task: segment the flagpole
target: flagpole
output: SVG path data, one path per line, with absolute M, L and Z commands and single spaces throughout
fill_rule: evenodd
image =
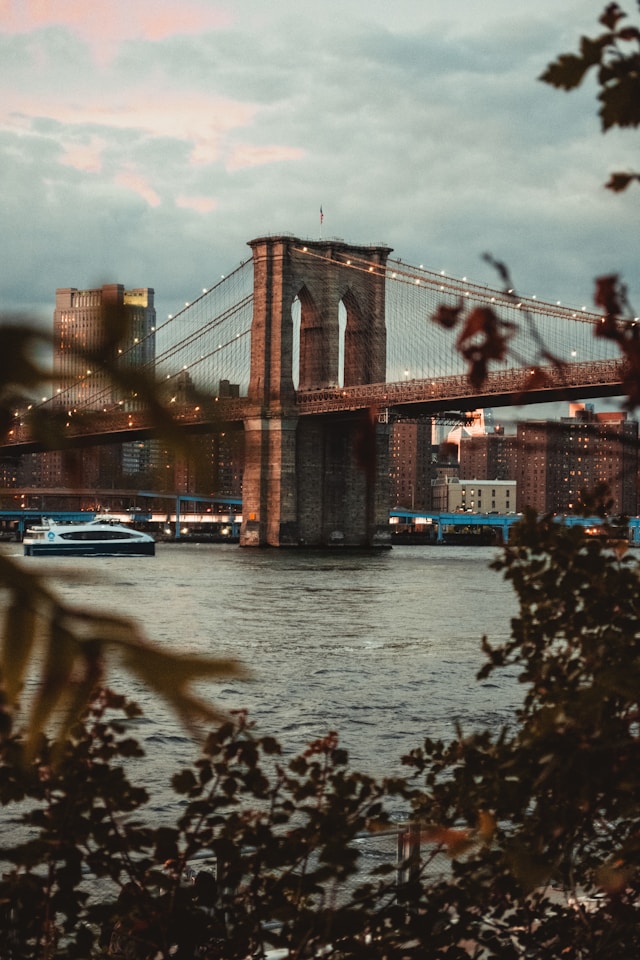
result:
M 320 239 L 322 239 L 322 229 L 324 217 L 322 205 L 320 207 Z

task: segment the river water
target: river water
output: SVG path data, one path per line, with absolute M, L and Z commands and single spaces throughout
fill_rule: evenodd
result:
M 474 677 L 484 661 L 479 644 L 484 633 L 495 642 L 506 640 L 516 605 L 512 588 L 489 565 L 497 550 L 489 547 L 405 546 L 374 553 L 256 550 L 227 545 L 158 544 L 155 558 L 25 559 L 30 569 L 78 574 L 59 580 L 58 588 L 67 601 L 128 614 L 142 625 L 149 639 L 174 651 L 236 658 L 252 671 L 251 679 L 208 683 L 197 690 L 225 710 L 246 708 L 261 733 L 277 735 L 288 752 L 302 750 L 310 740 L 336 729 L 356 769 L 377 776 L 401 772 L 400 756 L 429 737 L 452 738 L 457 721 L 467 730 L 507 722 L 523 695 L 512 674 L 499 674 L 480 684 Z M 172 806 L 169 778 L 197 755 L 196 748 L 168 707 L 127 675 L 110 675 L 111 686 L 138 701 L 146 713 L 135 729 L 148 754 L 139 775 L 152 790 L 159 813 Z M 18 544 L 7 552 L 22 552 Z

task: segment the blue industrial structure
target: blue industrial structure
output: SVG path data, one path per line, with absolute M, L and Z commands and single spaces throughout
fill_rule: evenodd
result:
M 508 543 L 511 528 L 521 519 L 518 514 L 442 513 L 394 509 L 389 512 L 389 522 L 392 530 L 407 533 L 407 542 L 418 542 L 418 535 L 422 535 L 420 542 L 445 544 L 449 535 L 458 535 L 465 530 L 478 540 L 481 533 L 496 534 L 494 542 Z M 183 538 L 181 527 L 182 519 L 188 512 L 188 505 L 205 504 L 224 513 L 224 523 L 229 532 L 224 539 L 238 541 L 242 516 L 242 501 L 237 497 L 212 497 L 184 494 L 171 495 L 140 491 L 136 498 L 160 501 L 164 504 L 171 499 L 175 506 L 163 525 L 165 532 L 171 532 L 175 541 Z M 45 516 L 54 521 L 80 522 L 95 517 L 97 513 L 90 511 L 48 510 L 50 509 L 0 509 L 0 527 L 15 533 L 21 540 L 27 527 L 39 522 Z M 588 529 L 600 530 L 604 522 L 602 518 L 573 515 L 563 515 L 556 518 L 557 522 L 570 526 L 578 525 Z M 631 517 L 626 522 L 629 545 L 640 546 L 640 517 Z M 130 511 L 132 520 L 141 523 L 150 523 L 154 517 L 150 508 L 146 510 L 137 508 Z
M 479 533 L 478 527 L 490 532 L 500 533 L 502 542 L 508 544 L 510 528 L 520 521 L 521 514 L 442 513 L 423 512 L 400 509 L 390 510 L 390 523 L 395 526 L 424 531 L 433 530 L 433 535 L 427 539 L 439 545 L 446 542 L 448 532 L 457 530 L 474 529 Z M 557 522 L 570 526 L 581 526 L 587 529 L 600 530 L 606 521 L 599 517 L 587 517 L 576 515 L 560 515 L 555 518 Z M 627 520 L 629 544 L 640 547 L 640 517 L 632 517 Z
M 139 491 L 131 498 L 135 501 L 142 500 L 155 501 L 161 506 L 172 500 L 174 507 L 172 511 L 174 521 L 168 516 L 166 523 L 173 532 L 173 538 L 177 540 L 181 539 L 181 521 L 187 505 L 202 504 L 225 514 L 225 524 L 229 529 L 228 540 L 237 540 L 239 536 L 242 505 L 240 499 L 228 497 L 211 497 L 187 494 L 163 494 L 147 491 Z M 56 522 L 84 522 L 97 516 L 95 511 L 63 510 L 44 507 L 37 509 L 0 509 L 0 528 L 14 532 L 18 539 L 22 539 L 27 527 L 39 523 L 44 516 Z M 153 518 L 151 501 L 147 509 L 133 508 L 126 511 L 136 523 L 151 523 Z M 124 511 L 116 511 L 119 515 Z M 156 506 L 156 513 L 160 512 Z

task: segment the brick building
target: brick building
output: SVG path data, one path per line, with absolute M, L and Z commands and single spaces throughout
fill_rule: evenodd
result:
M 390 507 L 403 507 L 408 509 L 427 510 L 431 505 L 432 457 L 432 420 L 401 420 L 392 424 L 390 431 Z
M 540 513 L 560 513 L 572 511 L 577 504 L 581 490 L 593 489 L 597 484 L 606 483 L 610 489 L 613 503 L 610 513 L 632 515 L 638 514 L 638 424 L 623 412 L 594 412 L 592 408 L 583 404 L 571 404 L 569 416 L 556 420 L 529 420 L 518 422 L 516 435 L 507 435 L 499 428 L 483 436 L 462 437 L 459 445 L 460 477 L 476 477 L 481 480 L 515 480 L 517 484 L 517 511 L 528 505 Z
M 539 512 L 570 512 L 576 507 L 581 490 L 593 489 L 597 484 L 606 483 L 610 490 L 612 502 L 611 514 L 637 515 L 638 422 L 627 419 L 626 413 L 614 412 L 595 413 L 581 405 L 572 407 L 572 416 L 556 421 L 526 421 L 518 424 L 514 471 L 518 486 L 518 510 L 530 505 Z
M 153 377 L 155 360 L 155 325 L 154 290 L 150 288 L 125 289 L 122 284 L 106 284 L 96 289 L 57 288 L 53 318 L 53 350 L 54 404 L 73 414 L 76 408 L 103 409 L 118 403 L 133 410 L 137 404 L 135 389 L 117 388 L 101 365 L 92 361 L 91 356 L 113 362 L 122 357 L 127 366 L 144 370 Z M 27 455 L 21 459 L 20 485 L 29 488 L 114 488 L 126 485 L 125 478 L 147 476 L 151 449 L 149 440 L 138 443 L 117 444 L 66 452 L 52 451 Z
M 134 391 L 117 390 L 104 370 L 92 364 L 85 354 L 98 354 L 106 360 L 116 360 L 121 356 L 125 358 L 127 366 L 146 369 L 151 376 L 154 372 L 156 315 L 154 304 L 154 291 L 151 287 L 126 290 L 121 284 L 105 284 L 101 288 L 81 290 L 74 288 L 60 288 L 56 290 L 56 301 L 53 319 L 54 353 L 53 358 L 53 371 L 60 403 L 71 408 L 85 404 L 91 398 L 97 398 L 91 405 L 98 409 L 123 399 L 127 402 L 135 403 Z
M 502 480 L 513 479 L 513 462 L 516 439 L 514 435 L 505 435 L 503 426 L 496 426 L 492 431 L 481 435 L 461 436 L 459 446 L 460 476 Z

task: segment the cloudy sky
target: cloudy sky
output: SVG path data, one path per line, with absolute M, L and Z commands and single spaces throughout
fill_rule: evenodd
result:
M 640 282 L 637 275 L 638 188 L 616 196 L 602 188 L 611 170 L 638 168 L 636 132 L 601 134 L 592 87 L 567 95 L 536 80 L 548 62 L 561 52 L 576 49 L 580 33 L 594 33 L 603 0 L 357 0 L 0 0 L 1 294 L 1 310 L 26 310 L 50 322 L 56 286 L 90 287 L 106 282 L 155 287 L 159 320 L 248 257 L 247 240 L 272 232 L 318 238 L 320 206 L 324 212 L 323 234 L 359 243 L 386 242 L 403 260 L 479 281 L 495 281 L 482 256 L 485 250 L 508 263 L 520 293 L 578 305 L 591 304 L 592 277 L 606 271 L 620 271 L 640 306 Z

